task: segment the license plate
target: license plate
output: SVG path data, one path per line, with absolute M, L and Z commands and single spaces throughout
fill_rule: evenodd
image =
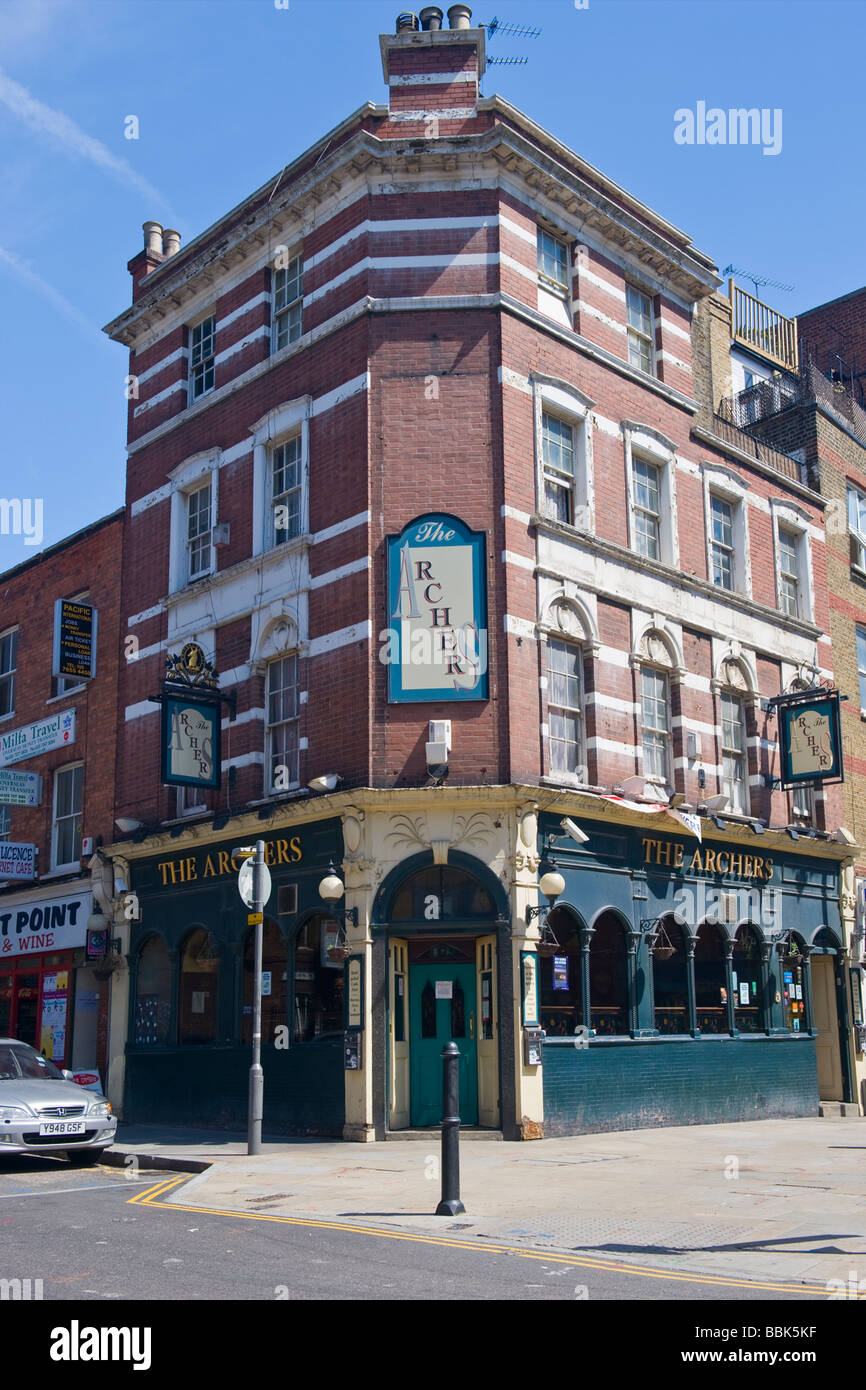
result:
M 83 1134 L 85 1130 L 85 1123 L 81 1121 L 56 1121 L 41 1123 L 39 1129 L 39 1137 L 65 1136 Z

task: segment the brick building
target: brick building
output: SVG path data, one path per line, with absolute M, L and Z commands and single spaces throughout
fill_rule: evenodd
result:
M 124 513 L 117 511 L 0 575 L 0 880 L 0 1035 L 17 1037 L 52 1057 L 59 1066 L 82 1071 L 98 1070 L 105 1085 L 112 1049 L 121 1053 L 125 1036 L 109 1039 L 109 1003 L 114 982 L 109 971 L 86 957 L 87 922 L 112 908 L 113 891 L 100 847 L 113 839 L 117 675 L 120 658 L 120 580 Z M 69 616 L 75 628 L 87 627 L 89 610 L 95 610 L 95 665 L 79 675 L 53 676 L 57 600 L 70 600 Z M 89 665 L 86 637 L 77 655 Z M 116 986 L 125 1000 L 125 983 Z
M 265 1126 L 365 1139 L 439 1118 L 441 1043 L 459 1041 L 463 1121 L 513 1137 L 816 1110 L 818 1095 L 807 954 L 840 941 L 836 791 L 814 795 L 811 835 L 792 840 L 789 798 L 771 787 L 776 736 L 760 703 L 817 667 L 831 669 L 822 501 L 795 461 L 716 419 L 711 400 L 716 269 L 688 238 L 498 96 L 481 96 L 486 34 L 456 5 L 444 30 L 434 8 L 380 38 L 388 105 L 366 104 L 189 246 L 153 222 L 132 262 L 133 302 L 105 331 L 131 351 L 127 533 L 122 602 L 129 660 L 122 672 L 115 872 L 136 887 L 143 916 L 130 930 L 131 990 L 123 1099 L 128 1118 L 243 1123 L 252 1005 L 252 940 L 235 888 L 230 848 L 262 835 L 274 886 L 265 910 Z M 158 693 L 167 657 L 177 673 L 215 666 L 223 710 L 220 787 L 162 784 Z M 534 911 L 552 854 L 560 876 L 550 919 Z M 331 863 L 345 885 L 348 920 L 324 901 Z M 798 585 L 796 609 L 779 600 L 785 583 Z

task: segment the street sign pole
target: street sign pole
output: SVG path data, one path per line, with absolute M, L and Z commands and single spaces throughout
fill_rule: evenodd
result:
M 263 932 L 263 907 L 265 896 L 265 876 L 264 843 L 260 838 L 256 842 L 253 863 L 253 900 L 250 921 L 255 926 L 255 940 L 253 1002 L 252 1060 L 249 1079 L 248 1144 L 248 1155 L 261 1154 L 261 1138 L 263 1111 L 263 1072 L 261 1062 L 262 994 Z

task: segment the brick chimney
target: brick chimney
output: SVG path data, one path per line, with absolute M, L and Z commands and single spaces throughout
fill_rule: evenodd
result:
M 449 28 L 443 28 L 443 11 L 435 5 L 421 9 L 419 17 L 409 11 L 398 15 L 395 34 L 379 36 L 384 78 L 389 87 L 390 118 L 400 133 L 409 136 L 457 133 L 476 116 L 480 82 L 486 67 L 484 28 L 471 28 L 471 11 L 466 4 L 454 4 L 448 10 Z

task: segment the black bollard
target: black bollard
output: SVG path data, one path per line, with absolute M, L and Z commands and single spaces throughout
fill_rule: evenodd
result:
M 459 1195 L 459 1129 L 460 1125 L 459 1102 L 459 1050 L 455 1042 L 451 1041 L 445 1045 L 441 1054 L 443 1061 L 443 1085 L 442 1150 L 442 1197 L 435 1214 L 452 1216 L 466 1211 Z

